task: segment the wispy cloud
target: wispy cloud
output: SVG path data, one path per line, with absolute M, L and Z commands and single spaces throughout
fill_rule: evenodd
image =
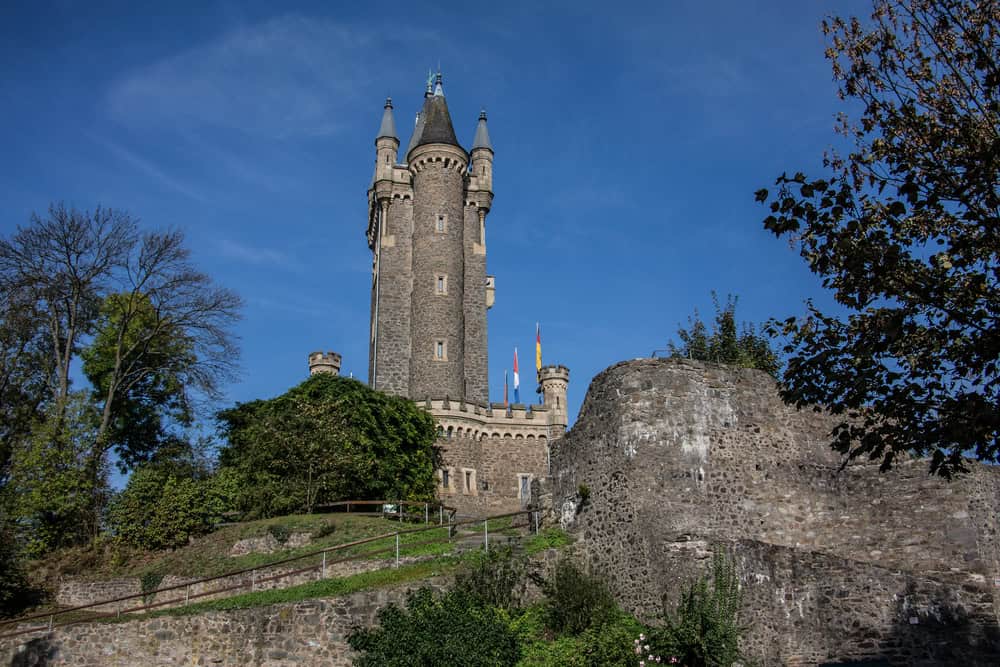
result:
M 373 81 L 370 73 L 378 64 L 372 60 L 398 51 L 395 42 L 429 41 L 430 36 L 417 32 L 397 32 L 390 43 L 380 31 L 295 15 L 288 15 L 231 30 L 212 41 L 187 50 L 137 70 L 112 85 L 108 94 L 108 109 L 113 118 L 125 124 L 156 124 L 162 127 L 176 127 L 193 124 L 235 129 L 248 133 L 276 138 L 329 135 L 346 126 L 346 110 L 371 96 L 371 86 L 386 83 Z
M 223 256 L 238 261 L 255 265 L 262 265 L 273 266 L 288 269 L 299 269 L 299 263 L 285 253 L 273 249 L 250 246 L 231 239 L 221 239 L 218 244 L 220 252 Z
M 195 188 L 184 181 L 169 174 L 149 159 L 111 140 L 91 134 L 91 139 L 102 146 L 116 157 L 146 175 L 161 186 L 201 202 L 207 201 L 206 197 Z

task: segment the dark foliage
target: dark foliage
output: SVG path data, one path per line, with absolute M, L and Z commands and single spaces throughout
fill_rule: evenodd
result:
M 410 593 L 404 610 L 392 604 L 378 611 L 378 627 L 355 631 L 348 640 L 351 647 L 362 653 L 353 663 L 358 667 L 438 667 L 442 665 L 461 665 L 467 667 L 502 667 L 516 665 L 521 653 L 517 637 L 506 614 L 495 607 L 484 606 L 478 598 L 458 588 L 439 596 L 426 587 Z
M 759 190 L 756 198 L 770 208 L 764 227 L 794 242 L 812 271 L 831 289 L 844 314 L 829 314 L 810 304 L 808 314 L 774 326 L 788 336 L 784 397 L 800 405 L 820 403 L 849 416 L 836 431 L 834 445 L 851 457 L 866 456 L 890 468 L 895 454 L 906 451 L 931 458 L 931 470 L 946 476 L 963 468 L 962 457 L 970 454 L 984 461 L 1000 462 L 1000 124 L 1000 3 L 994 0 L 875 0 L 871 21 L 833 17 L 822 24 L 829 41 L 828 54 L 842 99 L 861 112 L 856 121 L 843 114 L 839 129 L 854 146 L 847 156 L 827 155 L 822 178 L 780 175 L 775 193 Z

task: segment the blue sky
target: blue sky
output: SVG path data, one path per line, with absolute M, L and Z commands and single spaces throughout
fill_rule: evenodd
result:
M 804 298 L 831 303 L 792 248 L 765 232 L 753 193 L 784 171 L 818 171 L 823 152 L 837 140 L 832 130 L 838 103 L 818 24 L 830 11 L 866 15 L 868 2 L 800 1 L 675 2 L 318 3 L 20 3 L 0 9 L 0 231 L 5 236 L 56 200 L 89 210 L 98 204 L 127 210 L 149 227 L 183 229 L 198 266 L 245 298 L 240 381 L 228 387 L 228 402 L 275 396 L 305 378 L 309 351 L 333 349 L 344 355 L 344 374 L 366 377 L 370 255 L 365 243 L 366 191 L 374 164 L 374 141 L 385 96 L 392 95 L 404 147 L 429 69 L 440 67 L 456 133 L 468 148 L 480 107 L 487 108 L 495 156 L 495 202 L 487 224 L 488 271 L 497 276 L 497 301 L 489 316 L 491 396 L 498 401 L 515 344 L 525 370 L 532 366 L 535 321 L 541 321 L 545 362 L 571 367 L 571 419 L 575 418 L 591 377 L 613 363 L 661 349 L 695 308 L 711 316 L 710 290 L 739 295 L 739 318 L 756 321 L 802 313 Z M 533 373 L 523 372 L 522 399 L 533 396 Z

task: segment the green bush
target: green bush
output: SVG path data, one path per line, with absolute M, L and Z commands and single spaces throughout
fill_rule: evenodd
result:
M 518 601 L 518 591 L 525 578 L 525 562 L 523 558 L 515 557 L 509 547 L 502 549 L 495 549 L 487 553 L 480 553 L 473 556 L 469 564 L 457 574 L 455 588 L 463 591 L 482 605 L 495 607 L 507 611 L 514 610 Z
M 439 460 L 435 446 L 436 430 L 433 418 L 410 400 L 376 391 L 353 379 L 318 373 L 279 397 L 240 404 L 218 413 L 219 427 L 227 441 L 219 454 L 220 466 L 238 477 L 237 508 L 247 516 L 262 518 L 299 513 L 312 513 L 317 506 L 343 499 L 382 499 L 433 500 L 436 487 L 434 472 Z
M 628 614 L 616 611 L 600 626 L 593 626 L 577 636 L 566 636 L 552 639 L 545 629 L 546 610 L 544 605 L 536 605 L 529 608 L 513 622 L 513 627 L 520 637 L 523 647 L 522 659 L 516 667 L 602 667 L 623 665 L 634 666 L 637 661 L 634 651 L 633 639 L 645 630 L 644 626 Z
M 712 577 L 702 576 L 683 593 L 676 610 L 665 615 L 665 626 L 650 632 L 649 643 L 654 654 L 679 658 L 680 664 L 690 667 L 728 667 L 742 659 L 737 643 L 743 630 L 737 619 L 741 601 L 741 595 L 733 561 L 718 551 L 713 558 Z
M 594 626 L 600 626 L 611 619 L 617 608 L 613 598 L 602 581 L 584 573 L 567 558 L 557 563 L 553 575 L 542 583 L 542 589 L 547 599 L 546 608 L 546 627 L 557 634 L 575 636 Z
M 191 537 L 209 532 L 227 508 L 225 501 L 216 490 L 214 477 L 200 479 L 182 476 L 168 469 L 149 464 L 133 472 L 124 490 L 111 501 L 107 514 L 108 527 L 119 542 L 130 547 L 145 549 L 175 548 L 187 544 Z
M 520 645 L 507 614 L 499 609 L 482 605 L 479 600 L 458 588 L 438 596 L 426 587 L 410 593 L 404 609 L 392 604 L 378 611 L 378 627 L 358 630 L 348 637 L 348 644 L 361 654 L 354 661 L 355 667 L 435 667 L 443 665 L 461 665 L 465 667 L 504 667 L 516 665 L 520 657 Z

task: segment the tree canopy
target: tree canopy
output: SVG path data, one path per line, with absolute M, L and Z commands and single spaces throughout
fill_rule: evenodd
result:
M 778 356 L 772 349 L 767 337 L 757 332 L 753 324 L 744 323 L 738 328 L 736 316 L 737 297 L 728 294 L 723 306 L 713 290 L 712 295 L 715 313 L 711 332 L 696 310 L 694 315 L 688 318 L 688 328 L 679 327 L 677 335 L 680 343 L 669 342 L 668 351 L 671 356 L 721 363 L 746 368 L 755 368 L 776 376 L 781 366 Z
M 104 208 L 83 212 L 60 204 L 51 206 L 46 216 L 32 215 L 29 223 L 0 241 L 0 476 L 3 506 L 36 552 L 96 536 L 108 492 L 107 475 L 111 451 L 123 473 L 156 455 L 158 449 L 173 445 L 191 421 L 197 401 L 217 398 L 219 383 L 232 376 L 239 355 L 232 329 L 239 316 L 240 298 L 195 269 L 180 231 L 146 231 L 126 212 Z M 89 388 L 76 386 L 69 368 L 81 366 Z
M 410 400 L 376 391 L 355 380 L 321 373 L 313 376 L 277 398 L 243 403 L 218 414 L 222 434 L 227 442 L 219 454 L 222 470 L 232 469 L 241 481 L 238 508 L 252 516 L 264 517 L 297 512 L 311 512 L 316 505 L 342 499 L 431 499 L 435 491 L 434 471 L 437 466 L 436 429 L 433 419 Z
M 823 404 L 848 417 L 835 432 L 835 446 L 852 457 L 868 456 L 888 468 L 898 452 L 931 456 L 931 470 L 946 476 L 962 468 L 963 456 L 1000 461 L 1000 180 L 1000 4 L 995 0 L 875 0 L 871 21 L 833 16 L 822 24 L 830 43 L 827 51 L 845 108 L 858 114 L 841 116 L 837 128 L 853 146 L 847 155 L 827 154 L 821 178 L 782 174 L 773 193 L 763 188 L 755 196 L 771 209 L 763 225 L 775 235 L 793 240 L 811 269 L 833 293 L 843 311 L 829 314 L 809 303 L 807 316 L 787 319 L 779 328 L 788 336 L 784 397 L 799 404 Z

